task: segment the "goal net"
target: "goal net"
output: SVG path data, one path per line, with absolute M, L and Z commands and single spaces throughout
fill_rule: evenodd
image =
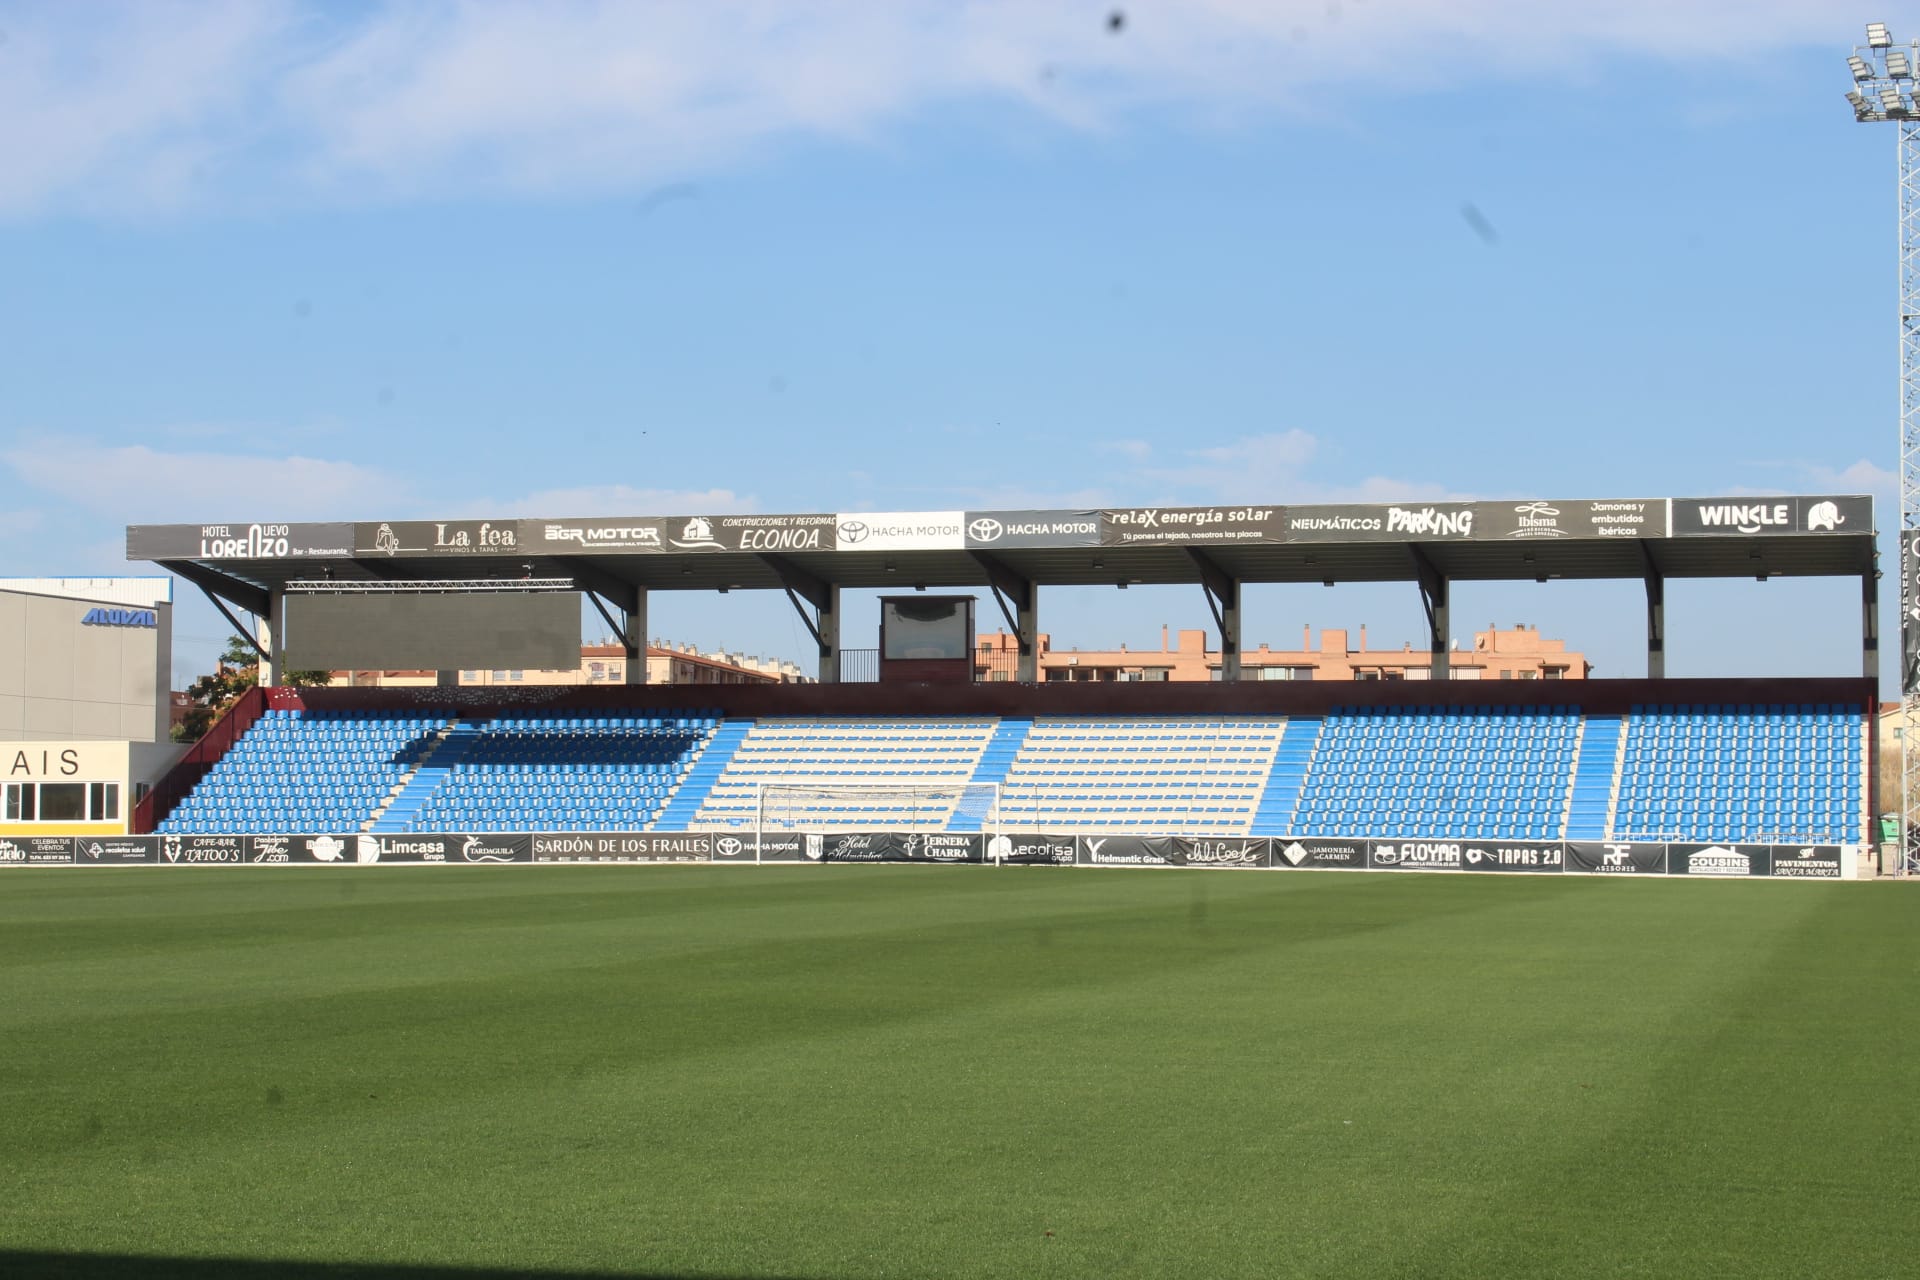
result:
M 990 837 L 999 834 L 999 783 L 968 783 L 841 786 L 765 783 L 758 788 L 755 828 L 759 832 L 798 831 L 897 830 L 984 832 Z

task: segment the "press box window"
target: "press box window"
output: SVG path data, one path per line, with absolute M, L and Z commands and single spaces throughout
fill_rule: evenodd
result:
M 85 821 L 88 785 L 83 783 L 41 783 L 39 787 L 40 821 Z
M 118 783 L 25 783 L 6 785 L 4 809 L 6 820 L 18 822 L 46 821 L 117 821 L 119 817 L 120 787 Z

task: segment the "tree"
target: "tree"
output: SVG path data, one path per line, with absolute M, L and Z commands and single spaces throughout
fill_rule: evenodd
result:
M 172 735 L 175 742 L 197 742 L 244 693 L 258 683 L 258 655 L 241 636 L 230 637 L 213 673 L 198 678 L 186 689 L 193 705 Z M 332 673 L 322 670 L 296 670 L 283 673 L 283 683 L 295 687 L 313 687 L 329 683 Z

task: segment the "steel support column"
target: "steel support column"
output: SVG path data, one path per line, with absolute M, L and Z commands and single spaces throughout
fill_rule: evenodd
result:
M 1664 575 L 1655 561 L 1651 550 L 1644 539 L 1637 542 L 1640 550 L 1646 597 L 1647 675 L 1650 680 L 1665 679 L 1664 598 Z
M 286 643 L 284 620 L 284 589 L 274 588 L 268 592 L 268 611 L 257 617 L 256 628 L 261 656 L 258 668 L 258 683 L 263 687 L 272 687 L 287 671 L 285 651 Z
M 1450 680 L 1450 580 L 1442 574 L 1419 545 L 1409 545 L 1408 552 L 1413 565 L 1429 627 L 1429 640 L 1431 655 L 1430 679 L 1437 681 Z
M 635 585 L 628 598 L 622 601 L 625 626 L 620 633 L 625 657 L 625 683 L 629 685 L 642 685 L 648 683 L 648 593 L 645 588 Z
M 1200 571 L 1201 583 L 1209 606 L 1220 632 L 1222 641 L 1221 681 L 1236 682 L 1241 679 L 1241 583 L 1224 570 L 1204 551 L 1190 548 L 1187 552 Z
M 1862 599 L 1862 675 L 1869 680 L 1877 677 L 1880 662 L 1878 617 L 1879 605 L 1878 581 L 1880 572 L 1876 569 L 1863 573 L 1861 577 Z
M 1037 683 L 1039 678 L 1038 656 L 1037 586 L 998 558 L 985 552 L 976 551 L 968 553 L 985 570 L 994 599 L 1016 640 L 1016 681 L 1023 683 Z

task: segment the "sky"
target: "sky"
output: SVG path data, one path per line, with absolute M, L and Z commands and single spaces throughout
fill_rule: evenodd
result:
M 1826 492 L 1875 494 L 1882 530 L 1899 524 L 1894 126 L 1853 123 L 1844 58 L 1871 19 L 1920 36 L 1920 6 L 1804 0 L 1447 0 L 1208 0 L 1091 4 L 1062 0 L 705 0 L 701 3 L 0 3 L 0 537 L 9 576 L 124 575 L 127 523 L 867 510 Z M 1857 582 L 1669 583 L 1668 675 L 1851 675 L 1860 670 Z M 1588 656 L 1601 678 L 1644 674 L 1644 605 L 1639 583 L 1455 584 L 1454 634 L 1526 621 Z M 1406 587 L 1248 587 L 1244 643 L 1295 646 L 1303 628 L 1367 626 L 1374 646 L 1425 645 L 1418 592 Z M 1157 646 L 1161 629 L 1211 626 L 1200 588 L 1044 591 L 1039 622 L 1060 649 Z M 811 662 L 811 642 L 783 595 L 659 593 L 649 609 L 656 637 Z M 225 623 L 179 582 L 175 681 L 183 687 L 224 644 Z M 878 610 L 851 600 L 842 643 L 868 645 Z M 1897 574 L 1887 574 L 1881 631 L 1897 653 Z

